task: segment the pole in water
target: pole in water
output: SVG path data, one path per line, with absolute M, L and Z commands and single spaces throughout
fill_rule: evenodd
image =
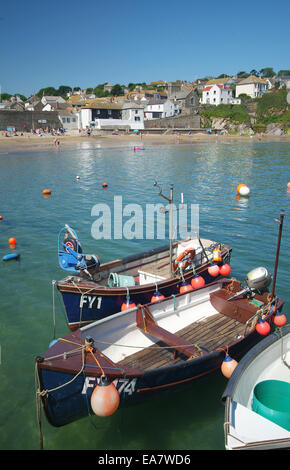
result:
M 274 219 L 275 221 L 279 223 L 279 232 L 277 245 L 276 256 L 274 272 L 273 280 L 272 289 L 271 295 L 272 299 L 274 298 L 275 288 L 277 273 L 278 265 L 279 255 L 281 240 L 282 230 L 283 226 L 283 222 L 285 214 L 284 210 L 281 210 L 280 213 L 280 219 Z

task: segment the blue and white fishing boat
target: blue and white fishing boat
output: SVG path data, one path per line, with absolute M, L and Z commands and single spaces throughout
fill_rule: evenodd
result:
M 36 368 L 39 387 L 37 395 L 41 399 L 47 419 L 53 426 L 61 426 L 94 413 L 101 417 L 111 414 L 120 406 L 138 403 L 164 392 L 172 392 L 192 383 L 199 378 L 219 369 L 227 354 L 238 361 L 247 351 L 262 338 L 256 331 L 257 320 L 263 318 L 271 323 L 273 305 L 281 309 L 284 302 L 277 297 L 269 299 L 269 277 L 267 271 L 264 279 L 260 279 L 259 289 L 251 288 L 250 294 L 241 286 L 241 282 L 233 279 L 221 279 L 196 290 L 171 296 L 160 301 L 134 307 L 103 318 L 55 340 L 44 354 L 36 359 Z M 107 395 L 104 399 L 99 401 L 99 393 Z M 260 268 L 249 276 L 254 279 L 256 272 L 260 273 Z M 114 402 L 110 405 L 111 392 L 114 396 Z
M 119 312 L 122 308 L 150 302 L 153 297 L 160 298 L 176 295 L 190 285 L 193 278 L 199 277 L 199 281 L 195 281 L 195 288 L 213 282 L 224 271 L 227 276 L 230 272 L 230 265 L 231 247 L 208 239 L 202 239 L 198 237 L 181 241 L 105 263 L 101 263 L 97 255 L 84 255 L 76 233 L 70 226 L 65 226 L 60 231 L 58 237 L 58 254 L 60 267 L 71 274 L 58 281 L 53 281 L 62 298 L 67 321 L 69 328 L 73 330 L 112 314 Z

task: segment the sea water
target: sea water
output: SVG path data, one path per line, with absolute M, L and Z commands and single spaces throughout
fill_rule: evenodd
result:
M 0 214 L 3 218 L 0 222 L 0 258 L 10 252 L 8 238 L 16 237 L 20 261 L 1 262 L 0 331 L 0 449 L 39 449 L 35 401 L 34 357 L 44 353 L 54 336 L 52 297 L 52 281 L 67 275 L 58 265 L 57 248 L 57 232 L 67 223 L 78 233 L 84 252 L 98 254 L 102 262 L 108 261 L 165 244 L 164 240 L 117 239 L 109 240 L 92 238 L 92 226 L 97 217 L 91 214 L 95 204 L 104 204 L 113 209 L 115 196 L 122 196 L 123 204 L 137 204 L 144 208 L 146 204 L 166 203 L 158 194 L 158 187 L 154 186 L 155 179 L 169 198 L 169 185 L 174 184 L 174 203 L 179 204 L 183 193 L 184 204 L 199 204 L 200 236 L 225 243 L 232 247 L 232 275 L 242 280 L 251 269 L 263 265 L 273 274 L 279 226 L 273 219 L 279 217 L 281 208 L 286 211 L 280 253 L 276 292 L 285 302 L 284 311 L 289 316 L 290 299 L 289 288 L 289 209 L 290 193 L 286 192 L 289 179 L 290 147 L 288 142 L 195 143 L 191 145 L 155 146 L 146 145 L 142 152 L 134 152 L 134 143 L 119 147 L 103 147 L 94 140 L 67 148 L 4 153 L 0 155 Z M 224 408 L 220 399 L 228 381 L 219 372 L 194 383 L 185 391 L 167 395 L 137 406 L 121 409 L 109 418 L 88 417 L 61 428 L 51 427 L 42 413 L 42 429 L 45 449 L 138 450 L 165 449 L 169 450 L 224 449 Z M 56 337 L 64 336 L 68 331 L 60 298 L 56 293 L 55 303 L 56 323 Z M 236 198 L 236 186 L 244 182 L 250 189 L 250 198 Z M 51 196 L 43 198 L 42 189 L 51 189 Z M 101 186 L 104 181 L 109 185 L 105 189 Z

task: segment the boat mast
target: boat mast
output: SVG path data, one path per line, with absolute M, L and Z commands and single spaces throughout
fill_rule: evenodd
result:
M 170 184 L 170 196 L 169 198 L 162 194 L 162 190 L 161 186 L 158 185 L 156 181 L 155 180 L 154 185 L 159 187 L 159 195 L 161 196 L 169 202 L 169 235 L 170 255 L 170 273 L 173 274 L 172 261 L 173 263 L 172 257 L 173 259 L 173 184 Z
M 277 245 L 276 256 L 274 272 L 271 296 L 273 300 L 274 298 L 275 292 L 275 288 L 277 273 L 278 265 L 279 255 L 281 240 L 282 230 L 283 226 L 283 222 L 285 214 L 284 210 L 281 210 L 280 213 L 280 219 L 274 219 L 275 221 L 279 223 L 279 232 Z

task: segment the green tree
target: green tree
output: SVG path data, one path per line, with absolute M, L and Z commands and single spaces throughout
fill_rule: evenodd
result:
M 42 98 L 42 96 L 57 96 L 57 90 L 53 87 L 46 87 L 48 88 L 43 88 L 39 90 L 38 95 L 38 97 Z
M 124 94 L 123 89 L 120 84 L 115 84 L 117 85 L 114 85 L 111 91 L 111 94 L 114 96 L 119 96 Z
M 1 101 L 4 100 L 8 100 L 13 96 L 10 94 L 6 93 L 2 93 L 0 96 L 1 97 Z
M 57 95 L 61 96 L 65 96 L 66 97 L 68 93 L 72 91 L 72 88 L 69 86 L 62 85 L 60 86 L 59 87 L 57 91 Z
M 269 78 L 275 76 L 275 73 L 273 69 L 274 68 L 268 67 L 261 69 L 259 73 L 260 73 L 260 75 L 264 78 Z
M 277 75 L 280 76 L 290 76 L 290 70 L 280 70 Z

